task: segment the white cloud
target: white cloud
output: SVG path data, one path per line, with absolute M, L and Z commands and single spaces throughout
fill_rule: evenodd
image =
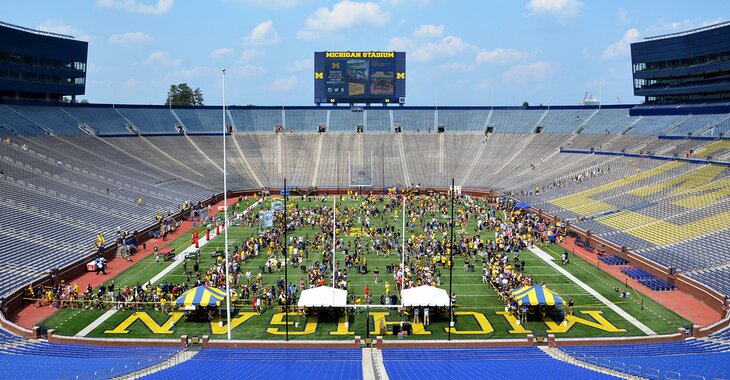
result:
M 307 58 L 299 60 L 298 60 L 291 63 L 287 68 L 288 71 L 293 71 L 295 72 L 300 71 L 304 71 L 313 69 L 313 59 L 311 58 Z
M 153 43 L 154 42 L 154 38 L 142 32 L 127 32 L 129 33 L 117 34 L 111 35 L 108 39 L 108 44 L 125 47 L 131 47 Z
M 428 61 L 433 59 L 453 56 L 464 52 L 471 51 L 476 52 L 477 48 L 458 37 L 450 35 L 443 36 L 444 32 L 439 30 L 441 26 L 425 25 L 421 25 L 409 36 L 391 38 L 388 44 L 388 50 L 406 51 L 408 54 L 408 58 L 417 61 Z
M 583 2 L 579 0 L 531 0 L 526 6 L 530 13 L 530 15 L 544 15 L 556 17 L 559 23 L 564 24 L 569 20 L 579 15 L 584 6 Z
M 140 83 L 138 80 L 134 79 L 128 79 L 123 82 L 122 83 L 122 87 L 126 89 L 137 87 Z
M 95 5 L 107 8 L 123 10 L 129 12 L 148 14 L 162 14 L 170 11 L 174 4 L 174 0 L 159 0 L 151 3 L 147 1 L 137 0 L 97 0 Z
M 165 81 L 173 82 L 177 83 L 181 81 L 186 81 L 192 78 L 200 78 L 201 76 L 211 72 L 210 68 L 199 66 L 193 67 L 182 67 L 176 70 L 168 71 L 164 76 Z
M 276 78 L 272 83 L 264 87 L 265 90 L 272 92 L 287 92 L 292 90 L 299 82 L 299 78 L 294 75 L 290 75 L 292 76 Z
M 422 45 L 413 50 L 411 57 L 417 61 L 427 61 L 442 56 L 452 56 L 467 51 L 476 49 L 475 47 L 467 43 L 458 37 L 452 36 L 447 36 L 434 42 L 430 42 Z
M 268 20 L 261 23 L 254 27 L 249 35 L 245 39 L 248 44 L 256 46 L 267 45 L 278 43 L 281 39 L 278 33 L 274 27 L 272 20 Z
M 630 52 L 630 44 L 638 40 L 641 34 L 637 29 L 633 28 L 626 31 L 621 39 L 611 44 L 604 50 L 602 54 L 602 58 L 607 59 L 615 59 L 620 58 L 629 54 Z
M 476 57 L 476 62 L 480 64 L 507 64 L 527 59 L 530 53 L 509 48 L 505 49 L 503 48 L 497 48 L 492 50 L 481 50 Z
M 555 71 L 556 67 L 554 64 L 542 61 L 538 61 L 532 63 L 515 66 L 503 73 L 503 80 L 508 83 L 523 83 L 529 81 L 542 79 L 547 75 Z
M 285 8 L 292 7 L 302 2 L 299 0 L 227 0 L 227 2 L 237 3 L 245 5 L 252 5 L 267 8 Z
M 219 49 L 212 50 L 210 54 L 212 58 L 221 58 L 230 56 L 234 54 L 234 49 L 232 48 L 219 48 Z
M 381 3 L 387 6 L 395 7 L 402 6 L 406 6 L 414 3 L 419 5 L 420 6 L 425 6 L 429 5 L 432 1 L 433 0 L 381 0 Z
M 471 71 L 475 69 L 475 65 L 471 64 L 455 63 L 450 63 L 446 64 L 442 64 L 438 66 L 439 69 L 447 71 Z
M 240 62 L 245 62 L 253 60 L 264 56 L 265 52 L 260 50 L 254 49 L 247 49 L 243 50 L 239 58 Z
M 321 7 L 313 14 L 306 19 L 304 29 L 297 32 L 297 37 L 301 39 L 315 39 L 331 33 L 356 27 L 377 26 L 381 26 L 385 24 L 389 18 L 389 14 L 381 10 L 378 3 L 370 2 L 360 2 L 348 0 L 344 0 L 333 5 L 331 10 L 326 7 Z
M 484 91 L 488 90 L 493 89 L 492 81 L 489 79 L 483 79 L 483 80 L 476 82 L 474 85 L 475 90 L 480 91 Z
M 415 38 L 437 38 L 443 36 L 445 29 L 443 24 L 439 25 L 435 25 L 423 24 L 418 27 L 411 35 Z
M 177 66 L 181 65 L 181 61 L 178 59 L 174 59 L 167 53 L 163 51 L 157 51 L 152 53 L 141 63 L 151 65 Z
M 245 64 L 245 65 L 234 67 L 229 71 L 237 77 L 247 77 L 264 73 L 266 71 L 263 67 L 251 64 Z
M 92 41 L 95 39 L 93 36 L 84 33 L 80 30 L 70 25 L 65 24 L 61 22 L 55 21 L 46 21 L 46 22 L 37 26 L 37 29 L 44 31 L 72 36 L 80 40 L 85 41 Z

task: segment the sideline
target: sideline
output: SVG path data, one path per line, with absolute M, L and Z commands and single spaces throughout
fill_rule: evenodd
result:
M 174 261 L 142 286 L 145 290 L 148 284 L 154 284 L 178 266 L 184 259 L 186 253 L 194 253 L 200 248 L 196 248 L 192 243 L 189 247 L 177 254 Z M 76 334 L 75 337 L 84 337 L 114 315 L 117 310 L 113 308 L 103 314 Z M 228 228 L 227 224 L 220 229 L 220 234 L 217 234 L 213 231 L 211 231 L 211 239 L 205 241 L 199 242 L 199 247 L 201 247 L 213 240 L 219 235 L 223 235 L 224 231 Z M 260 204 L 263 200 L 259 199 L 245 210 L 244 215 L 252 209 Z
M 554 258 L 538 247 L 528 249 L 538 257 L 544 261 L 554 269 L 565 276 L 608 307 L 646 334 L 649 335 L 657 335 L 657 333 L 652 330 L 634 317 L 629 314 L 582 281 L 556 263 Z

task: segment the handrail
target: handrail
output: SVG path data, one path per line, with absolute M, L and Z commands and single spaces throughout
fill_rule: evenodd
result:
M 651 41 L 649 40 L 654 40 L 668 38 L 682 36 L 704 31 L 715 29 L 726 26 L 730 25 L 730 21 L 726 21 L 719 23 L 705 26 L 684 31 L 665 34 L 661 35 L 645 37 L 644 40 Z
M 20 26 L 0 21 L 0 26 L 3 26 L 22 31 L 36 34 L 49 36 L 56 37 L 71 39 L 75 39 L 75 37 L 70 35 L 63 34 L 52 32 L 34 29 Z

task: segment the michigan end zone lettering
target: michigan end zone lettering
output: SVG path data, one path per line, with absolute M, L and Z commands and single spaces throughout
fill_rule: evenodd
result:
M 112 329 L 105 330 L 103 334 L 129 334 L 133 325 L 146 329 L 153 334 L 166 335 L 175 334 L 174 328 L 180 323 L 184 323 L 182 312 L 174 312 L 168 313 L 169 318 L 161 323 L 154 319 L 145 312 L 134 312 Z M 617 327 L 603 316 L 601 311 L 588 310 L 579 312 L 590 319 L 567 315 L 564 321 L 556 322 L 549 318 L 542 318 L 546 333 L 559 334 L 567 333 L 576 325 L 609 333 L 622 333 L 628 331 Z M 451 333 L 459 335 L 488 335 L 496 331 L 485 313 L 469 311 L 460 311 L 453 314 L 462 318 L 457 318 L 454 327 L 450 328 Z M 378 334 L 380 328 L 400 324 L 400 319 L 388 319 L 396 316 L 387 311 L 370 311 L 370 319 L 371 333 Z M 494 318 L 503 318 L 511 328 L 507 331 L 511 334 L 527 334 L 533 331 L 524 328 L 510 312 L 494 312 Z M 272 316 L 265 330 L 270 335 L 281 335 L 285 334 L 282 326 L 286 325 L 284 313 L 277 313 Z M 308 335 L 313 334 L 323 325 L 319 324 L 316 315 L 303 318 L 303 329 L 296 331 L 289 331 L 289 335 Z M 330 336 L 351 335 L 355 333 L 343 316 L 336 324 L 327 324 Z M 250 320 L 262 317 L 256 313 L 252 312 L 242 312 L 239 316 L 231 320 L 231 329 L 236 330 Z M 209 322 L 211 334 L 220 335 L 227 333 L 227 325 L 216 320 Z M 413 335 L 431 335 L 432 331 L 421 323 L 412 323 Z M 290 316 L 289 325 L 294 325 L 294 320 Z M 473 326 L 465 330 L 465 325 Z M 443 328 L 444 332 L 448 332 L 448 328 Z

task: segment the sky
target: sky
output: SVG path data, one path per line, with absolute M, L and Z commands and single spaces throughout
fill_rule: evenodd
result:
M 641 103 L 641 98 L 633 96 L 629 44 L 654 35 L 676 32 L 726 21 L 719 10 L 727 8 L 727 0 L 688 1 L 566 0 L 373 0 L 369 1 L 259 0 L 31 0 L 5 0 L 0 3 L 0 21 L 36 29 L 72 35 L 89 43 L 86 95 L 79 97 L 94 103 L 135 104 L 164 104 L 170 84 L 185 83 L 202 90 L 206 105 L 222 105 L 224 92 L 226 105 L 313 105 L 313 51 L 402 50 L 407 54 L 407 105 L 521 105 L 524 100 L 533 105 L 576 105 L 588 94 L 607 104 Z M 221 71 L 225 67 L 225 92 Z

